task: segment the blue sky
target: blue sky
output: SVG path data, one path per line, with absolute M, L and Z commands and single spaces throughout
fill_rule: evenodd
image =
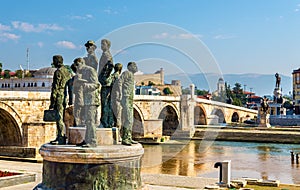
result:
M 115 31 L 123 31 L 119 29 L 141 23 L 163 23 L 168 26 L 158 31 L 152 30 L 151 37 L 159 41 L 163 41 L 167 38 L 171 40 L 179 40 L 175 48 L 164 44 L 154 44 L 133 45 L 124 49 L 117 49 L 118 43 L 145 35 L 148 31 L 146 26 L 144 30 L 133 31 L 118 33 L 119 38 L 113 38 L 111 51 L 115 55 L 114 60 L 118 62 L 136 61 L 141 63 L 140 71 L 147 73 L 156 71 L 163 66 L 166 72 L 174 73 L 181 71 L 188 73 L 194 73 L 201 72 L 201 64 L 212 64 L 206 60 L 200 63 L 200 69 L 195 69 L 191 64 L 191 58 L 180 50 L 185 44 L 184 40 L 195 40 L 207 47 L 206 54 L 210 53 L 221 73 L 250 73 L 273 74 L 277 72 L 283 75 L 291 76 L 292 70 L 300 67 L 300 0 L 197 0 L 177 1 L 165 0 L 139 1 L 135 0 L 126 1 L 58 0 L 47 1 L 29 0 L 23 1 L 12 0 L 8 1 L 1 1 L 0 14 L 0 60 L 3 64 L 3 69 L 17 70 L 21 64 L 23 68 L 27 68 L 26 59 L 26 49 L 29 48 L 30 62 L 30 70 L 50 66 L 53 54 L 62 54 L 66 64 L 71 64 L 74 58 L 86 55 L 84 44 L 89 39 L 97 42 L 104 37 Z M 177 33 L 173 35 L 169 27 L 174 28 L 178 27 Z M 98 59 L 102 55 L 99 47 L 97 51 Z M 191 46 L 193 50 L 198 51 L 197 47 Z M 202 56 L 201 51 L 198 56 Z

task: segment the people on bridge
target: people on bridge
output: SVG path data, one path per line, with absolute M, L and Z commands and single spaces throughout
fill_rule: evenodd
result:
M 57 144 L 62 145 L 66 144 L 65 127 L 65 125 L 63 119 L 64 105 L 66 105 L 65 93 L 65 89 L 67 81 L 71 78 L 71 75 L 67 68 L 64 66 L 63 61 L 63 57 L 60 55 L 54 55 L 53 58 L 53 64 L 56 69 L 57 67 L 57 69 L 54 73 L 52 86 L 51 90 L 50 103 L 49 109 L 52 109 L 56 110 L 56 120 L 57 132 L 56 139 L 49 142 L 52 144 Z

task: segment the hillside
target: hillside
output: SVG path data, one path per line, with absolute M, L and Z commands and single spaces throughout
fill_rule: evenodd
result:
M 275 76 L 271 74 L 258 74 L 250 73 L 248 74 L 227 74 L 223 75 L 224 80 L 233 87 L 235 83 L 240 83 L 244 89 L 244 85 L 246 85 L 246 91 L 250 91 L 251 87 L 253 92 L 260 96 L 267 95 L 272 95 L 275 85 Z M 165 79 L 166 83 L 171 83 L 171 80 L 181 80 L 181 83 L 184 88 L 189 86 L 193 82 L 198 89 L 210 89 L 210 92 L 215 91 L 217 87 L 217 84 L 219 77 L 217 74 L 211 74 L 213 73 L 206 74 L 200 73 L 202 74 L 183 74 L 165 75 Z M 283 94 L 287 94 L 292 93 L 292 78 L 289 76 L 280 75 L 281 77 L 281 87 L 283 91 Z M 210 84 L 210 88 L 209 85 L 207 85 Z

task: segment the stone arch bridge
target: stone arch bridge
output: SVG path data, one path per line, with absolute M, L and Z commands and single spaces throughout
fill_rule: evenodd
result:
M 133 135 L 136 137 L 148 137 L 160 135 L 170 135 L 177 131 L 186 131 L 193 135 L 195 125 L 206 125 L 224 123 L 239 122 L 246 118 L 252 118 L 257 115 L 257 111 L 244 108 L 223 103 L 208 100 L 200 99 L 190 95 L 175 96 L 160 96 L 136 95 L 134 99 L 134 122 Z M 56 134 L 56 130 L 55 123 L 43 122 L 43 111 L 49 107 L 50 99 L 50 92 L 32 92 L 10 91 L 0 91 L 0 145 L 3 151 L 9 147 L 24 147 L 19 149 L 16 154 L 25 156 L 33 154 L 43 144 L 55 138 Z M 34 148 L 29 150 L 29 147 Z

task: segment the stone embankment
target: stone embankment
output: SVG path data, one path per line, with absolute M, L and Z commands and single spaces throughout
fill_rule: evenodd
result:
M 200 127 L 198 125 L 194 134 L 193 139 L 198 139 L 230 141 L 235 141 L 256 142 L 260 142 L 281 143 L 289 143 L 296 144 L 300 143 L 300 128 L 269 128 L 247 127 L 218 127 L 204 126 Z

